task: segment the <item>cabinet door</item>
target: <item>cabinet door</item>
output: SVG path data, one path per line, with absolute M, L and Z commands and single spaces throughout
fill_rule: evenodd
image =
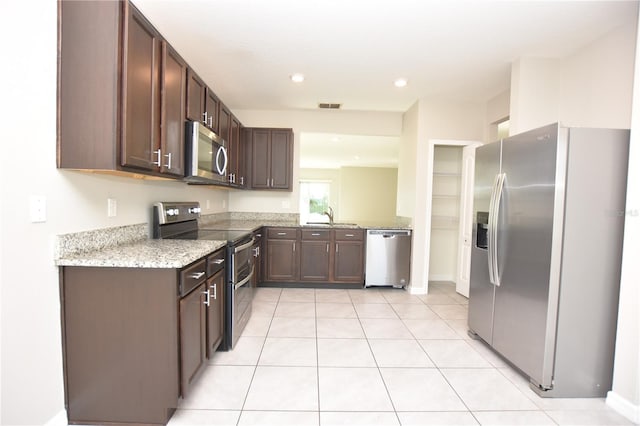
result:
M 187 99 L 186 116 L 188 120 L 205 123 L 204 115 L 205 97 L 205 89 L 206 87 L 203 81 L 189 68 L 187 75 Z
M 265 280 L 278 282 L 297 281 L 297 240 L 267 240 L 267 241 L 267 254 L 266 275 Z
M 230 116 L 230 124 L 228 144 L 229 150 L 229 164 L 228 175 L 230 184 L 235 186 L 239 185 L 238 166 L 240 162 L 239 155 L 240 155 L 239 144 L 240 144 L 239 137 L 239 121 L 232 116 Z
M 210 303 L 207 309 L 207 358 L 211 359 L 223 338 L 224 312 L 224 290 L 225 274 L 223 269 L 207 280 L 207 284 L 209 295 Z
M 221 136 L 224 141 L 229 142 L 231 135 L 230 136 L 231 126 L 231 113 L 228 109 L 224 104 L 220 103 L 219 106 L 219 136 Z
M 291 189 L 292 168 L 292 149 L 291 132 L 287 130 L 275 130 L 271 131 L 270 158 L 271 189 Z
M 203 283 L 185 297 L 180 300 L 180 342 L 181 364 L 181 393 L 184 398 L 189 387 L 205 360 L 206 352 L 206 312 L 205 297 L 206 283 Z
M 160 145 L 159 134 L 159 82 L 160 40 L 158 35 L 139 12 L 133 8 L 128 7 L 124 38 L 125 42 L 124 67 L 126 71 L 123 83 L 124 89 L 123 132 L 121 151 L 121 165 L 151 170 L 156 169 L 160 162 L 157 149 Z
M 219 106 L 220 102 L 214 93 L 209 87 L 206 90 L 205 102 L 206 122 L 205 124 L 210 128 L 216 133 L 220 132 L 219 131 Z
M 161 172 L 184 177 L 184 133 L 186 80 L 186 73 L 187 67 L 184 61 L 167 42 L 162 41 L 162 59 L 161 74 L 162 88 L 161 93 L 162 99 L 161 130 Z
M 335 245 L 334 270 L 334 281 L 347 282 L 364 282 L 364 245 L 362 241 L 336 241 Z
M 270 133 L 268 129 L 252 129 L 251 148 L 251 187 L 254 189 L 268 189 L 270 186 L 270 172 L 269 168 L 270 158 Z
M 300 281 L 317 281 L 328 282 L 330 278 L 330 241 L 301 241 L 300 246 Z
M 242 187 L 245 185 L 244 168 L 244 152 L 241 134 L 241 125 L 238 119 L 234 115 L 231 118 L 231 138 L 233 145 L 232 145 L 234 174 L 233 183 L 238 187 Z

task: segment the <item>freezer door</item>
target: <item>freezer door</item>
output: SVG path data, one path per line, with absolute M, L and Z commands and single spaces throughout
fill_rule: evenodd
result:
M 468 321 L 469 329 L 490 344 L 492 337 L 494 286 L 489 279 L 487 240 L 487 225 L 492 191 L 496 177 L 500 172 L 501 141 L 477 147 L 475 158 L 473 229 L 471 255 Z
M 566 161 L 566 155 L 558 150 L 558 125 L 552 125 L 503 140 L 502 159 L 502 168 L 504 184 L 498 219 L 497 261 L 500 286 L 496 287 L 492 346 L 540 385 L 551 386 L 553 351 L 555 343 L 555 318 L 548 315 L 557 308 L 549 305 L 557 298 L 557 287 L 550 299 L 550 277 L 552 273 L 552 253 L 554 230 L 556 195 L 557 162 Z M 564 170 L 566 164 L 561 164 L 560 170 Z M 565 186 L 561 180 L 560 189 Z

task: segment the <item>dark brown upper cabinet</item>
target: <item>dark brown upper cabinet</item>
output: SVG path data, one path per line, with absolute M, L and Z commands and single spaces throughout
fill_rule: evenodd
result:
M 58 167 L 109 172 L 124 172 L 156 176 L 178 177 L 183 176 L 184 127 L 186 78 L 186 64 L 136 8 L 127 2 L 62 2 L 58 3 L 59 12 L 58 113 Z
M 189 69 L 187 80 L 187 108 L 186 117 L 188 120 L 200 122 L 215 132 L 219 133 L 219 110 L 220 102 L 215 94 L 197 75 L 192 69 Z
M 250 189 L 271 190 L 281 190 L 292 191 L 293 147 L 293 133 L 292 129 L 247 128 L 247 135 L 249 142 L 250 155 L 248 156 L 250 164 L 246 167 L 250 172 L 249 182 Z

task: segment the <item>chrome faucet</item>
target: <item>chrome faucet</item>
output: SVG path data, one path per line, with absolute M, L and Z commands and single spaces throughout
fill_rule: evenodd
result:
M 333 210 L 331 206 L 329 206 L 328 209 L 328 211 L 323 212 L 323 215 L 327 215 L 328 216 L 330 221 L 331 222 L 329 222 L 332 226 L 334 222 L 334 214 Z

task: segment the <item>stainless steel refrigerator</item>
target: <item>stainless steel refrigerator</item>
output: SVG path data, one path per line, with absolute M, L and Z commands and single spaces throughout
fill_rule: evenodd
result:
M 525 374 L 538 394 L 551 397 L 603 397 L 611 388 L 620 276 L 629 138 L 629 130 L 567 128 L 554 124 L 479 147 L 476 152 L 473 235 L 468 320 L 470 334 L 483 340 Z

